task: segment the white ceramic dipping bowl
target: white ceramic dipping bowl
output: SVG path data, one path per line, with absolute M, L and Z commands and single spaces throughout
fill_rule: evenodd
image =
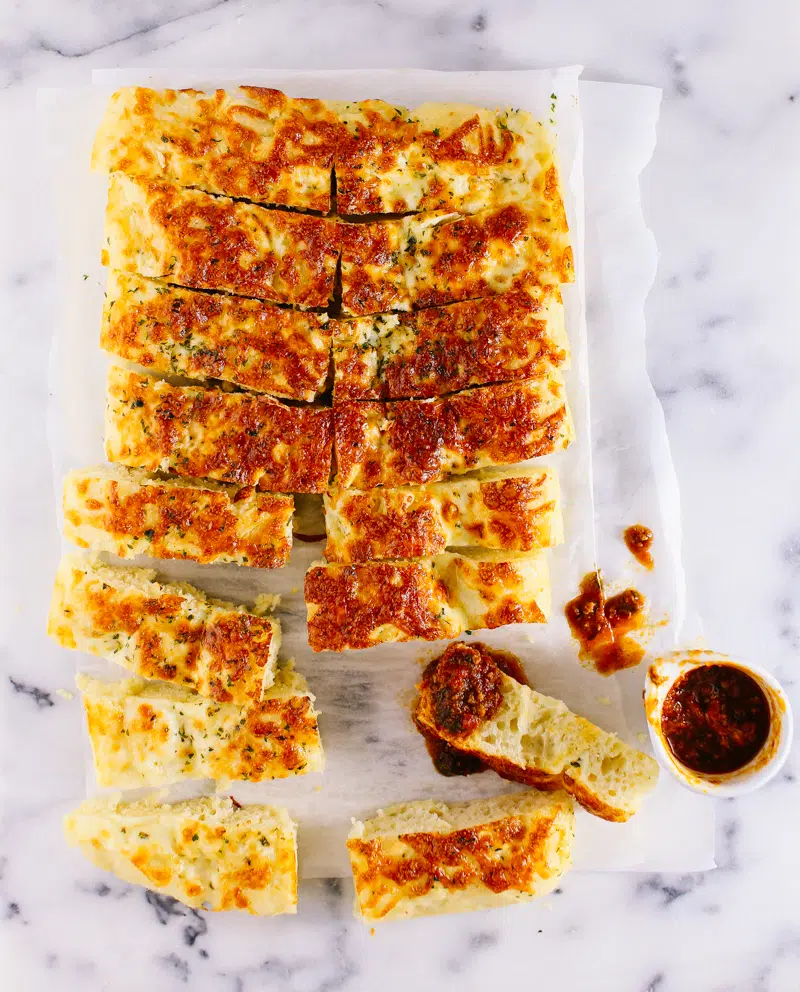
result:
M 658 760 L 687 788 L 700 793 L 722 797 L 738 796 L 752 791 L 765 784 L 777 774 L 787 758 L 793 738 L 793 718 L 790 704 L 782 687 L 772 675 L 763 669 L 710 651 L 695 650 L 669 654 L 652 662 L 648 668 L 645 682 L 644 701 L 650 737 Z M 679 761 L 672 752 L 663 734 L 661 726 L 661 710 L 665 699 L 674 683 L 691 668 L 711 664 L 729 665 L 745 672 L 757 682 L 767 698 L 770 708 L 770 732 L 765 744 L 748 764 L 733 772 L 716 775 L 705 775 L 688 768 Z

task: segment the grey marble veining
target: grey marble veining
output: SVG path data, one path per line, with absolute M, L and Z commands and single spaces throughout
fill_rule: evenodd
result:
M 793 1 L 681 0 L 655 5 L 628 0 L 455 3 L 442 0 L 246 4 L 190 0 L 66 3 L 7 4 L 0 14 L 0 92 L 10 153 L 4 156 L 3 364 L 3 566 L 0 747 L 4 816 L 0 846 L 0 988 L 9 992 L 191 989 L 197 992 L 313 992 L 347 990 L 533 988 L 544 982 L 580 992 L 795 992 L 800 986 L 800 912 L 794 890 L 800 867 L 796 758 L 762 793 L 718 805 L 718 870 L 698 875 L 570 875 L 550 900 L 510 911 L 419 921 L 378 929 L 374 937 L 351 917 L 349 888 L 339 880 L 303 884 L 299 917 L 264 921 L 228 915 L 207 916 L 104 877 L 61 843 L 60 816 L 84 790 L 80 707 L 55 692 L 70 681 L 71 660 L 48 643 L 41 628 L 58 550 L 44 418 L 55 261 L 32 139 L 34 87 L 86 82 L 92 67 L 120 65 L 272 65 L 283 68 L 414 65 L 435 68 L 503 68 L 584 62 L 593 78 L 651 83 L 665 88 L 656 155 L 643 181 L 645 210 L 662 255 L 649 305 L 648 367 L 664 406 L 682 491 L 688 581 L 710 647 L 769 664 L 800 706 L 796 670 L 800 637 L 799 375 L 797 236 L 800 196 L 795 170 L 800 150 L 800 12 Z

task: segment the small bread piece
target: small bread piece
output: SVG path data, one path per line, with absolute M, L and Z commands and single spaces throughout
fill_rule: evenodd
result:
M 315 563 L 307 570 L 305 582 L 309 643 L 314 651 L 368 648 L 381 643 L 419 639 L 432 640 L 455 637 L 467 630 L 499 627 L 507 624 L 545 622 L 550 611 L 549 574 L 544 556 L 485 551 L 479 554 L 449 553 L 415 561 L 374 562 L 352 565 Z
M 510 204 L 466 216 L 444 212 L 416 215 L 406 219 L 406 253 L 404 257 L 409 295 L 415 309 L 439 306 L 460 300 L 475 299 L 549 283 L 568 283 L 574 281 L 573 257 L 566 228 L 555 222 L 551 206 L 543 201 Z
M 274 682 L 281 632 L 279 621 L 248 612 L 243 606 L 211 599 L 191 585 L 158 583 L 155 570 L 108 565 L 72 554 L 62 559 L 57 575 L 48 622 L 48 632 L 61 646 L 104 657 L 143 677 L 162 680 L 189 688 L 217 702 L 244 704 L 261 699 L 264 691 Z
M 257 492 L 251 487 L 236 488 L 199 480 L 159 479 L 140 471 L 117 466 L 101 466 L 70 472 L 63 482 L 64 537 L 81 548 L 108 552 L 125 559 L 144 554 L 154 558 L 191 560 L 203 563 L 230 563 L 262 568 L 278 568 L 287 564 L 292 546 L 293 497 L 289 495 Z
M 566 226 L 556 166 L 554 138 L 547 128 L 525 111 L 506 108 L 496 111 L 467 105 L 429 103 L 412 110 L 375 99 L 355 104 L 332 104 L 350 132 L 350 141 L 342 143 L 336 154 L 337 204 L 340 214 L 400 213 L 448 209 L 469 213 L 510 202 L 540 199 L 552 204 L 554 219 L 565 232 Z
M 569 710 L 563 702 L 539 693 L 504 674 L 480 643 L 455 643 L 427 667 L 420 685 L 415 719 L 420 728 L 462 752 L 476 757 L 506 778 L 542 789 L 563 788 L 591 813 L 606 820 L 623 822 L 635 813 L 658 780 L 658 762 Z
M 187 779 L 260 782 L 324 770 L 324 757 L 313 700 L 305 680 L 288 665 L 278 667 L 275 681 L 259 703 L 244 707 L 231 703 L 217 703 L 191 691 L 166 683 L 150 683 L 138 678 L 109 683 L 79 673 L 76 680 L 84 702 L 98 786 L 122 789 L 164 785 Z
M 334 427 L 337 467 L 337 485 L 342 488 L 371 489 L 381 485 L 392 487 L 437 481 L 450 474 L 459 474 L 492 465 L 508 465 L 566 448 L 575 436 L 563 379 L 558 371 L 550 370 L 546 376 L 465 390 L 440 399 L 350 402 L 334 406 Z
M 278 90 L 242 85 L 229 91 L 158 90 L 142 87 L 125 87 L 112 95 L 95 139 L 91 163 L 94 170 L 125 173 L 150 179 L 164 179 L 217 194 L 327 213 L 330 209 L 331 176 L 334 153 L 342 138 L 343 126 L 333 111 L 321 100 L 291 99 Z
M 187 287 L 217 290 L 308 308 L 325 308 L 332 299 L 339 248 L 338 227 L 333 220 L 261 207 L 154 180 L 130 178 L 118 172 L 111 175 L 105 224 L 106 246 L 102 255 L 103 264 L 124 272 L 159 278 Z
M 331 322 L 335 368 L 334 401 L 436 397 L 468 387 L 533 377 L 551 367 L 568 365 L 569 351 L 559 286 L 549 285 L 480 300 L 474 300 L 408 314 L 383 314 Z
M 202 380 L 219 379 L 256 391 L 288 399 L 310 401 L 325 390 L 329 367 L 331 336 L 325 315 L 281 308 L 255 299 L 194 291 L 111 270 L 103 313 L 100 344 L 107 353 L 143 366 L 153 372 Z
M 411 301 L 407 286 L 403 253 L 408 243 L 405 222 L 401 220 L 388 220 L 382 222 L 351 224 L 341 223 L 339 229 L 341 254 L 342 313 L 354 315 L 375 314 L 390 311 L 406 311 L 411 309 Z
M 265 395 L 231 392 L 194 386 L 178 386 L 113 365 L 109 370 L 106 423 L 106 454 L 110 461 L 153 472 L 172 472 L 184 477 L 207 478 L 244 485 L 262 484 L 261 488 L 279 492 L 323 492 L 329 483 L 332 455 L 332 410 L 320 407 L 286 405 Z
M 562 792 L 549 795 L 527 792 L 457 803 L 425 800 L 394 805 L 365 822 L 355 821 L 347 842 L 356 890 L 356 914 L 366 922 L 477 910 L 528 901 L 551 892 L 571 863 L 571 851 L 574 834 L 574 813 L 571 799 Z
M 296 826 L 285 809 L 259 805 L 236 806 L 228 797 L 209 796 L 170 804 L 160 804 L 154 797 L 129 803 L 103 798 L 87 800 L 63 820 L 66 842 L 79 848 L 93 864 L 128 882 L 176 899 L 193 908 L 206 908 L 213 911 L 242 910 L 262 917 L 296 912 L 297 896 Z
M 346 489 L 329 491 L 324 498 L 327 539 L 325 554 L 327 560 L 348 563 L 381 559 L 426 557 L 439 554 L 448 548 L 471 547 L 515 551 L 529 551 L 553 546 L 564 540 L 558 477 L 553 470 L 546 468 L 527 468 L 494 473 L 485 472 L 480 478 L 453 479 L 418 487 L 382 488 L 365 491 Z
M 522 204 L 514 203 L 466 216 L 445 211 L 353 225 L 341 224 L 342 280 L 342 310 L 346 315 L 361 316 L 390 310 L 423 309 L 515 291 L 535 290 L 541 285 L 574 282 L 572 253 L 566 232 L 559 233 L 546 203 Z

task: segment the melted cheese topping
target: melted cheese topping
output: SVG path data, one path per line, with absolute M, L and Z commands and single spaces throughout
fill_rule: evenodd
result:
M 67 842 L 80 848 L 92 863 L 126 881 L 174 898 L 191 907 L 215 910 L 242 910 L 261 917 L 296 912 L 297 896 L 296 828 L 285 809 L 254 805 L 237 808 L 230 799 L 213 796 L 163 806 L 152 800 L 130 803 L 104 799 L 88 800 L 63 820 Z
M 150 179 L 163 179 L 211 193 L 326 213 L 331 208 L 331 174 L 335 165 L 338 212 L 346 216 L 448 209 L 471 213 L 490 207 L 533 199 L 548 201 L 560 226 L 566 229 L 553 135 L 527 112 L 507 108 L 494 110 L 459 104 L 424 104 L 413 110 L 374 99 L 351 103 L 289 98 L 278 90 L 242 86 L 229 91 L 159 90 L 127 86 L 112 96 L 94 143 L 92 168 Z
M 411 310 L 411 299 L 409 294 L 403 253 L 407 240 L 404 223 L 400 221 L 387 221 L 380 223 L 340 224 L 342 309 L 345 314 L 371 314 L 394 310 Z
M 324 760 L 316 713 L 305 679 L 288 667 L 278 669 L 275 680 L 260 702 L 244 707 L 231 703 L 218 703 L 193 692 L 164 683 L 147 683 L 137 678 L 109 684 L 81 674 L 76 681 L 83 697 L 98 786 L 124 789 L 162 785 L 186 779 L 205 779 L 258 782 L 324 770 Z
M 470 630 L 496 627 L 508 624 L 546 622 L 550 609 L 550 587 L 546 561 L 542 555 L 520 555 L 488 551 L 478 555 L 448 553 L 416 561 L 374 562 L 353 565 L 316 563 L 309 568 L 305 581 L 309 644 L 314 651 L 360 649 L 386 642 L 451 638 Z
M 210 478 L 249 486 L 261 481 L 263 488 L 283 492 L 324 492 L 329 480 L 332 454 L 332 411 L 324 408 L 287 406 L 267 396 L 193 387 L 179 387 L 114 366 L 109 370 L 106 424 L 106 454 L 110 461 L 155 472 L 162 471 L 195 478 Z
M 574 281 L 572 252 L 566 231 L 560 231 L 546 201 L 497 207 L 467 216 L 444 211 L 410 216 L 402 220 L 377 221 L 365 224 L 342 225 L 342 309 L 345 314 L 359 316 L 391 310 L 423 309 L 520 290 L 538 293 L 541 286 Z
M 528 551 L 554 546 L 564 539 L 557 474 L 549 469 L 527 469 L 478 478 L 445 481 L 426 486 L 364 491 L 336 489 L 325 496 L 326 560 L 347 563 L 381 559 L 425 557 L 441 553 L 448 547 L 476 547 L 518 551 Z
M 78 547 L 111 553 L 125 559 L 143 554 L 162 559 L 185 559 L 207 564 L 215 562 L 236 564 L 262 568 L 277 568 L 287 564 L 292 544 L 293 498 L 287 495 L 255 492 L 253 487 L 229 488 L 211 483 L 186 482 L 175 479 L 156 479 L 136 470 L 100 467 L 94 469 L 70 472 L 65 478 L 63 494 L 64 536 Z
M 391 487 L 435 481 L 450 473 L 460 474 L 484 466 L 511 464 L 566 448 L 574 436 L 562 377 L 555 370 L 545 377 L 470 389 L 441 399 L 382 402 L 348 402 L 333 407 L 338 486 L 345 488 L 369 489 L 382 485 Z
M 350 140 L 341 144 L 336 156 L 337 206 L 341 214 L 407 213 L 412 211 L 453 210 L 469 213 L 512 202 L 539 199 L 548 202 L 560 229 L 566 232 L 566 222 L 560 190 L 553 137 L 543 124 L 524 111 L 508 109 L 497 111 L 456 104 L 425 104 L 413 110 L 375 100 L 354 104 L 333 104 L 348 129 Z
M 112 270 L 106 294 L 100 342 L 103 349 L 113 355 L 138 364 L 154 372 L 202 380 L 216 379 L 288 399 L 311 401 L 326 388 L 331 342 L 326 315 L 284 309 L 259 301 L 233 296 L 196 292 Z
M 529 292 L 510 292 L 494 297 L 425 310 L 406 315 L 384 314 L 331 322 L 335 368 L 334 400 L 427 398 L 473 386 L 532 377 L 552 366 L 568 366 L 569 351 L 560 292 L 557 286 L 539 286 Z
M 123 272 L 164 279 L 184 286 L 216 290 L 309 308 L 326 308 L 332 297 L 339 250 L 337 224 L 330 220 L 260 207 L 153 180 L 135 179 L 114 172 L 110 180 L 105 229 L 107 246 L 103 253 L 103 263 Z
M 574 833 L 574 813 L 570 800 L 562 793 L 545 796 L 530 792 L 462 803 L 449 803 L 425 800 L 392 806 L 369 821 L 355 823 L 347 843 L 356 890 L 356 913 L 366 922 L 433 914 L 469 911 L 529 900 L 550 892 L 571 863 L 571 850 Z
M 244 86 L 229 91 L 157 90 L 141 87 L 124 87 L 112 96 L 94 143 L 92 168 L 107 172 L 119 172 L 150 179 L 163 179 L 216 194 L 327 213 L 330 208 L 331 176 L 334 154 L 342 139 L 343 126 L 331 109 L 319 100 L 291 99 L 278 90 Z
M 414 714 L 417 725 L 427 733 L 484 762 L 506 778 L 542 789 L 563 788 L 592 814 L 611 821 L 624 821 L 636 812 L 658 780 L 658 763 L 650 756 L 630 746 L 614 734 L 602 730 L 584 718 L 572 713 L 562 701 L 543 695 L 497 670 L 495 676 L 501 692 L 497 707 L 488 718 L 481 713 L 466 728 L 466 733 L 454 733 L 459 724 L 451 719 L 453 701 L 478 699 L 478 686 L 472 687 L 467 678 L 468 664 L 480 654 L 482 645 L 460 643 L 449 646 L 439 661 L 444 662 L 457 653 L 462 662 L 447 669 L 435 661 L 424 673 Z M 441 672 L 453 672 L 450 684 Z
M 193 586 L 157 583 L 154 570 L 108 566 L 76 556 L 63 557 L 57 575 L 48 621 L 48 632 L 61 646 L 104 657 L 143 677 L 162 680 L 192 689 L 217 702 L 244 704 L 261 698 L 265 689 L 273 684 L 281 635 L 280 622 L 250 613 L 242 606 L 210 600 Z

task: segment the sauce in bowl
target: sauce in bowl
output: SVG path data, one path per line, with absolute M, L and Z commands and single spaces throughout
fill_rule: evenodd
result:
M 770 734 L 770 705 L 764 691 L 755 679 L 742 669 L 730 664 L 704 664 L 691 668 L 679 677 L 670 688 L 661 706 L 661 730 L 671 752 L 682 765 L 702 775 L 720 775 L 735 772 L 747 765 L 762 750 Z

